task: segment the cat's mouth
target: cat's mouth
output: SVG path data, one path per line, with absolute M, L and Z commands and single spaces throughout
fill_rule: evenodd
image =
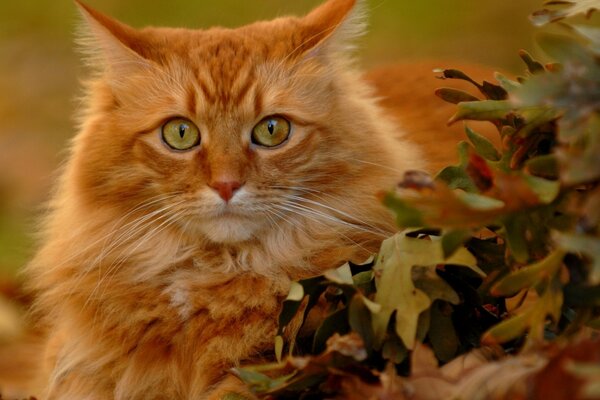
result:
M 226 244 L 244 242 L 256 237 L 262 230 L 264 226 L 263 219 L 259 217 L 250 215 L 234 207 L 223 207 L 212 215 L 208 216 L 198 223 L 198 230 L 213 242 Z

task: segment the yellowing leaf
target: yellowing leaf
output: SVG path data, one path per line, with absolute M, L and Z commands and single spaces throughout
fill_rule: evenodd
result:
M 332 269 L 327 271 L 323 274 L 326 278 L 335 283 L 353 285 L 354 281 L 350 267 L 351 266 L 347 263 L 336 269 Z
M 304 290 L 302 285 L 296 282 L 292 282 L 290 289 L 290 290 L 286 299 L 287 300 L 296 301 L 300 301 L 303 299 L 304 295 Z
M 458 249 L 449 259 L 445 260 L 441 239 L 432 240 L 412 238 L 401 232 L 383 242 L 379 256 L 374 267 L 376 273 L 380 274 L 380 278 L 376 282 L 378 290 L 374 301 L 381 306 L 381 310 L 372 317 L 375 345 L 379 348 L 383 342 L 391 316 L 396 310 L 396 320 L 395 331 L 409 350 L 414 348 L 418 325 L 419 315 L 430 307 L 432 300 L 423 290 L 418 289 L 413 281 L 413 266 L 434 266 L 438 264 L 447 263 L 465 265 L 484 275 L 476 266 L 476 260 L 465 248 Z M 438 297 L 439 291 L 434 291 L 431 296 Z

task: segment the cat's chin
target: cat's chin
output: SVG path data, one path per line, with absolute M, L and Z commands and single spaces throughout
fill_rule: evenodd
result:
M 198 230 L 210 240 L 217 243 L 230 244 L 244 242 L 254 238 L 262 226 L 258 221 L 247 218 L 228 216 L 227 217 L 213 218 L 205 220 L 197 226 Z

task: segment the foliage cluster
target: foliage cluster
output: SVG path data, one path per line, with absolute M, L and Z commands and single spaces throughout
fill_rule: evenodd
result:
M 321 276 L 296 283 L 284 304 L 275 346 L 278 363 L 240 369 L 235 372 L 260 396 L 268 398 L 457 398 L 483 398 L 477 390 L 492 375 L 477 373 L 491 356 L 502 358 L 491 366 L 492 373 L 511 373 L 512 385 L 520 372 L 529 378 L 528 394 L 538 377 L 557 359 L 571 359 L 571 366 L 556 373 L 559 379 L 578 382 L 571 398 L 600 398 L 600 380 L 598 331 L 600 327 L 600 29 L 591 24 L 571 25 L 560 23 L 569 30 L 567 35 L 541 34 L 537 43 L 554 62 L 544 65 L 524 51 L 519 52 L 528 69 L 526 75 L 513 80 L 496 73 L 496 83 L 475 81 L 460 70 L 439 70 L 442 79 L 460 79 L 472 83 L 477 95 L 449 88 L 439 89 L 436 95 L 457 105 L 457 112 L 449 121 L 488 121 L 496 126 L 500 138 L 495 144 L 466 125 L 467 140 L 459 144 L 460 164 L 441 170 L 434 179 L 420 172 L 408 172 L 395 193 L 386 194 L 385 201 L 404 230 L 383 243 L 379 253 L 363 265 L 346 264 Z M 581 0 L 577 2 L 546 1 L 547 8 L 532 15 L 533 23 L 540 25 L 600 9 L 599 0 Z M 313 335 L 304 335 L 302 326 L 324 307 L 328 310 Z M 424 370 L 429 371 L 430 385 L 419 385 L 417 379 Z M 466 383 L 461 374 L 473 378 Z

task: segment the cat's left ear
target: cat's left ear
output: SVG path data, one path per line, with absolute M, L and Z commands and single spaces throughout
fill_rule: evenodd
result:
M 106 73 L 111 73 L 116 76 L 131 73 L 142 68 L 149 68 L 155 66 L 148 51 L 150 47 L 146 40 L 139 31 L 133 28 L 97 11 L 78 0 L 74 0 L 83 18 L 83 25 L 79 37 L 79 42 L 89 59 L 90 64 Z
M 301 20 L 302 28 L 302 42 L 298 50 L 302 53 L 311 56 L 345 54 L 354 48 L 355 40 L 366 32 L 366 11 L 365 0 L 328 0 L 311 12 Z

